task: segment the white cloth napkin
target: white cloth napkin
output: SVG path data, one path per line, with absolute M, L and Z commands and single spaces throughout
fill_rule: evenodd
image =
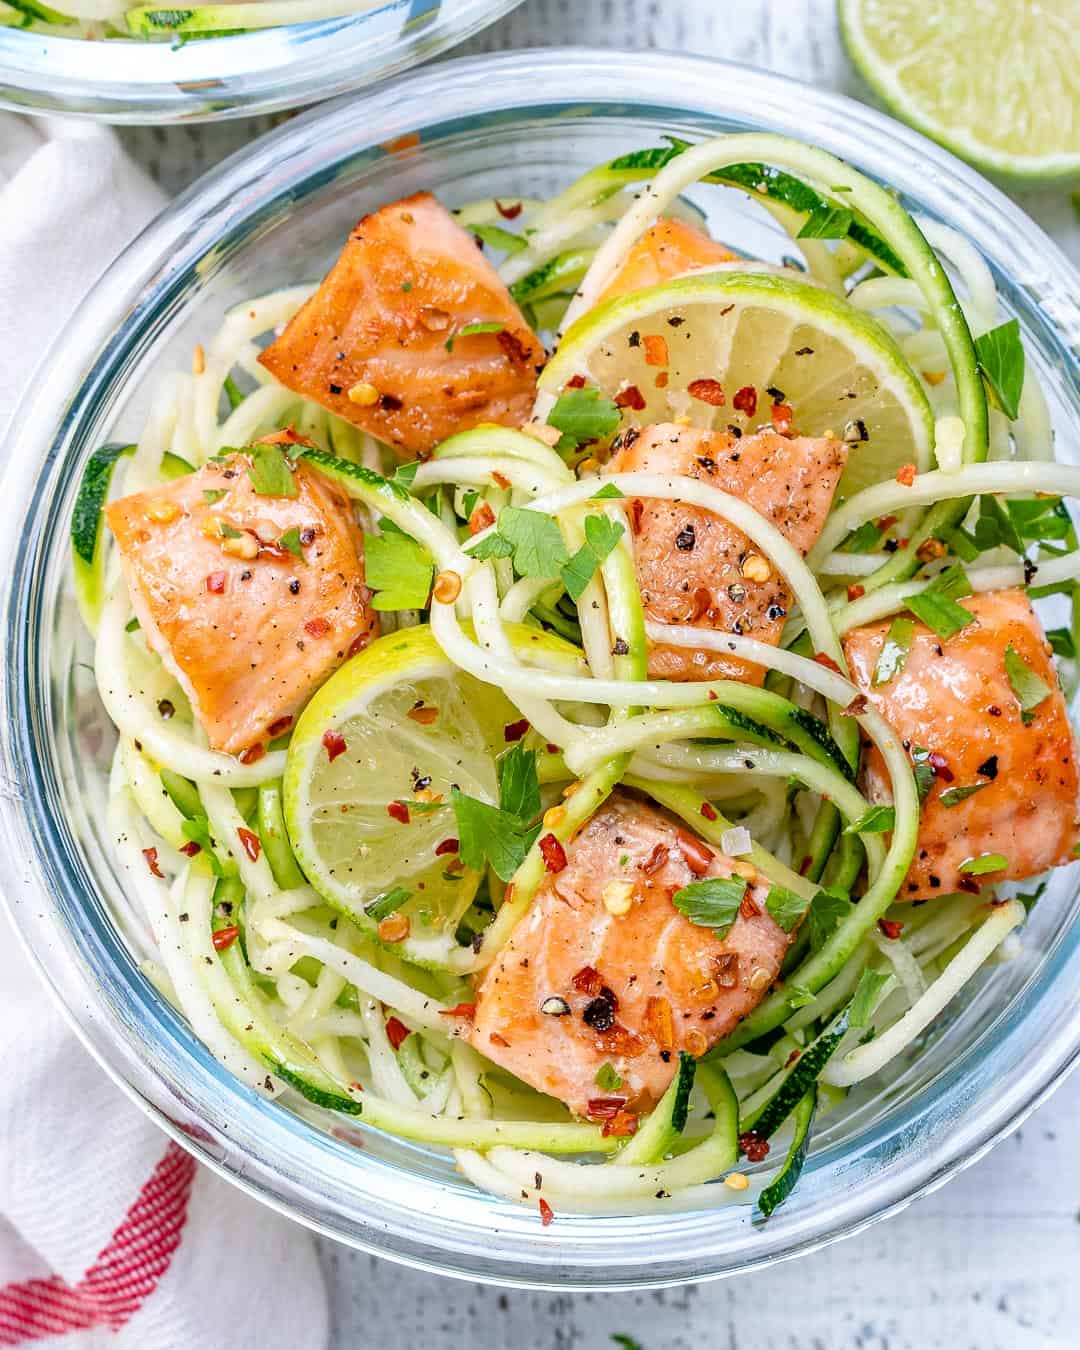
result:
M 0 910 L 0 1061 L 10 1069 L 0 1077 L 0 1345 L 69 1350 L 323 1350 L 329 1335 L 326 1292 L 311 1236 L 202 1168 L 126 1099 L 77 1041 L 36 979 L 5 914 Z M 106 264 L 163 203 L 158 190 L 125 156 L 113 132 L 79 124 L 33 121 L 0 112 L 0 454 L 6 453 L 1 433 L 26 381 L 68 313 Z

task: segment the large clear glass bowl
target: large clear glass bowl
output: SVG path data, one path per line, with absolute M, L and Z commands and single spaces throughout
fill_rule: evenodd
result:
M 408 69 L 461 42 L 516 7 L 520 0 L 386 0 L 367 12 L 200 41 L 85 40 L 0 27 L 0 106 L 28 112 L 54 112 L 131 124 L 204 121 L 276 111 L 322 100 Z
M 766 129 L 812 139 L 894 187 L 908 207 L 960 229 L 981 251 L 1025 332 L 1029 357 L 1047 389 L 1061 457 L 1080 460 L 1077 357 L 1079 278 L 1042 232 L 999 192 L 931 143 L 864 107 L 766 73 L 681 56 L 561 50 L 452 62 L 296 120 L 208 176 L 159 218 L 106 273 L 45 362 L 16 418 L 3 494 L 11 514 L 0 561 L 7 588 L 0 794 L 8 898 L 29 948 L 84 1040 L 113 1076 L 174 1136 L 236 1184 L 325 1233 L 400 1260 L 455 1274 L 508 1283 L 611 1288 L 701 1279 L 761 1265 L 819 1246 L 896 1209 L 970 1162 L 1023 1117 L 1069 1071 L 1080 1049 L 1080 899 L 1073 870 L 1060 870 L 1033 912 L 1018 959 L 986 971 L 913 1052 L 824 1120 L 800 1187 L 767 1224 L 754 1225 L 747 1209 L 600 1220 L 565 1216 L 544 1230 L 534 1213 L 472 1190 L 445 1154 L 338 1121 L 317 1121 L 255 1096 L 216 1062 L 141 974 L 123 932 L 125 900 L 104 836 L 102 801 L 111 737 L 85 664 L 91 655 L 67 590 L 67 529 L 81 468 L 94 445 L 133 433 L 150 378 L 189 361 L 193 342 L 212 333 L 225 306 L 283 283 L 320 276 L 358 215 L 381 202 L 427 187 L 449 202 L 550 192 L 587 166 L 671 133 L 692 138 L 724 130 Z M 725 238 L 777 259 L 788 246 L 765 216 L 738 194 L 707 186 L 692 194 Z M 418 130 L 420 147 L 391 155 L 378 147 Z

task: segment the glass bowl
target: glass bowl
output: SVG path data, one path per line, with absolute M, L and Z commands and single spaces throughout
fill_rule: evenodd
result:
M 123 889 L 103 839 L 103 794 L 111 737 L 86 666 L 90 650 L 66 588 L 68 524 L 82 466 L 94 446 L 132 433 L 152 374 L 188 363 L 194 342 L 213 331 L 225 306 L 279 284 L 320 276 L 358 216 L 382 202 L 428 187 L 453 205 L 476 197 L 548 193 L 588 166 L 671 133 L 692 138 L 723 130 L 763 129 L 810 138 L 895 187 L 907 205 L 962 232 L 977 244 L 1026 334 L 1029 356 L 1045 383 L 1062 458 L 1080 460 L 1077 358 L 1080 280 L 1048 239 L 1003 195 L 945 152 L 870 109 L 774 75 L 686 56 L 556 49 L 450 62 L 296 119 L 209 175 L 157 219 L 105 274 L 42 366 L 16 419 L 4 490 L 14 521 L 3 537 L 7 649 L 0 714 L 0 815 L 8 862 L 6 888 L 19 930 L 85 1043 L 120 1084 L 189 1149 L 251 1193 L 327 1234 L 396 1259 L 471 1278 L 523 1285 L 614 1288 L 680 1282 L 728 1274 L 808 1251 L 894 1211 L 971 1161 L 1020 1120 L 1069 1071 L 1080 1049 L 1080 902 L 1072 870 L 1059 871 L 1033 912 L 1018 958 L 987 970 L 911 1053 L 825 1118 L 800 1185 L 787 1205 L 762 1225 L 744 1207 L 624 1219 L 561 1216 L 545 1230 L 534 1213 L 472 1190 L 445 1154 L 336 1120 L 329 1123 L 259 1098 L 217 1064 L 141 973 L 126 937 Z M 789 245 L 758 207 L 724 189 L 704 186 L 691 194 L 732 242 L 778 259 Z M 392 154 L 380 147 L 416 131 L 421 144 Z
M 387 0 L 368 12 L 201 41 L 83 40 L 0 27 L 0 106 L 27 112 L 55 112 L 135 125 L 214 120 L 292 108 L 364 86 L 427 60 L 470 37 L 517 6 L 521 0 Z

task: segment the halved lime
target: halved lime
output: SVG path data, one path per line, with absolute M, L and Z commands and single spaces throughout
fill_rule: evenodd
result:
M 1034 180 L 1052 180 L 1080 175 L 1080 11 L 1075 0 L 977 0 L 839 0 L 841 31 L 846 48 L 857 69 L 894 114 L 985 171 Z
M 623 394 L 624 416 L 640 426 L 686 416 L 692 425 L 711 428 L 733 424 L 744 430 L 769 423 L 771 403 L 779 401 L 792 407 L 795 432 L 813 437 L 830 432 L 849 441 L 849 462 L 838 491 L 843 495 L 891 477 L 907 462 L 930 467 L 934 419 L 922 386 L 891 335 L 877 322 L 824 289 L 784 275 L 727 271 L 692 275 L 608 301 L 583 315 L 568 331 L 540 379 L 540 390 L 556 397 L 574 376 L 585 376 L 612 397 Z M 655 337 L 664 338 L 666 364 L 648 364 L 657 359 Z M 753 412 L 747 396 L 736 400 L 737 392 L 754 390 Z
M 520 721 L 520 713 L 501 691 L 460 672 L 447 660 L 428 626 L 419 626 L 381 637 L 339 669 L 312 699 L 297 723 L 289 748 L 284 784 L 284 812 L 292 847 L 308 879 L 326 900 L 371 931 L 380 915 L 396 910 L 410 917 L 410 937 L 397 950 L 412 960 L 442 965 L 454 945 L 454 931 L 476 893 L 479 877 L 456 866 L 455 817 L 450 802 L 451 786 L 494 804 L 498 800 L 496 758 L 508 745 L 506 728 Z M 579 653 L 563 641 L 537 629 L 510 624 L 506 629 L 517 650 L 542 651 L 544 658 L 575 666 Z

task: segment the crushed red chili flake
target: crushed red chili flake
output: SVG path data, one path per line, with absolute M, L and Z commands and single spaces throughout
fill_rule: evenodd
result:
M 267 734 L 272 738 L 280 735 L 292 725 L 294 719 L 292 715 L 286 715 L 275 720 L 267 729 Z
M 350 658 L 356 655 L 369 643 L 371 636 L 370 631 L 358 634 L 352 641 L 347 650 L 347 654 Z
M 897 483 L 904 486 L 909 487 L 913 485 L 916 474 L 916 465 L 910 462 L 903 465 L 897 473 L 896 478 Z
M 494 203 L 498 212 L 504 219 L 511 220 L 516 219 L 521 213 L 523 209 L 523 205 L 520 201 L 509 205 L 505 205 L 496 198 Z
M 549 833 L 539 839 L 538 846 L 547 871 L 551 873 L 559 873 L 567 867 L 567 858 L 563 846 L 553 833 Z
M 667 862 L 669 855 L 669 848 L 662 843 L 656 843 L 649 855 L 640 865 L 639 870 L 646 875 L 652 875 L 661 869 Z
M 239 757 L 241 764 L 248 765 L 255 763 L 265 755 L 265 748 L 261 743 L 257 743 L 244 750 Z
M 894 515 L 887 515 L 880 518 L 875 522 L 878 528 L 883 531 L 887 530 L 892 526 L 897 523 L 898 517 Z
M 943 755 L 937 752 L 932 752 L 928 757 L 927 762 L 935 770 L 935 776 L 947 783 L 953 782 L 955 776 Z
M 588 1099 L 586 1106 L 586 1113 L 589 1118 L 607 1120 L 614 1118 L 627 1104 L 627 1098 L 615 1096 Z
M 630 385 L 615 395 L 614 402 L 619 409 L 628 407 L 635 411 L 642 411 L 646 405 L 646 401 L 636 385 Z
M 142 850 L 143 855 L 152 874 L 160 879 L 164 879 L 164 875 L 158 865 L 158 852 L 156 847 L 150 847 Z
M 261 852 L 261 842 L 257 834 L 244 827 L 239 827 L 237 833 L 245 853 L 252 862 L 257 862 Z
M 745 413 L 749 418 L 755 414 L 757 407 L 757 396 L 756 389 L 751 386 L 744 386 L 737 391 L 733 398 L 733 406 L 735 410 Z
M 867 696 L 859 692 L 844 709 L 845 716 L 860 716 L 864 714 L 869 706 Z
M 389 816 L 400 823 L 406 825 L 410 823 L 410 814 L 407 806 L 403 801 L 395 800 L 387 804 L 386 810 Z
M 878 920 L 878 927 L 885 937 L 891 940 L 898 940 L 904 925 L 901 921 L 890 920 L 882 918 Z
M 760 907 L 754 899 L 748 887 L 740 903 L 739 912 L 742 918 L 749 919 L 760 916 L 762 911 Z
M 848 585 L 847 590 L 847 598 L 849 602 L 855 601 L 865 595 L 865 587 L 858 583 Z
M 645 363 L 650 366 L 659 367 L 667 366 L 669 361 L 669 351 L 666 339 L 660 335 L 645 335 L 643 339 L 645 354 Z
M 451 1008 L 440 1010 L 440 1015 L 450 1017 L 471 1019 L 475 1018 L 476 1010 L 476 1004 L 462 1002 Z
M 767 1157 L 770 1150 L 770 1146 L 767 1140 L 756 1132 L 751 1130 L 738 1135 L 738 1149 L 750 1162 L 761 1162 Z
M 812 864 L 812 857 L 806 854 L 801 861 L 799 868 L 799 874 L 805 876 L 808 872 Z
M 508 1048 L 510 1043 L 502 1036 L 496 1032 L 489 1033 L 489 1042 L 494 1045 L 504 1048 Z
M 201 852 L 201 845 L 195 841 L 191 840 L 180 847 L 180 852 L 189 857 L 193 857 Z
M 347 744 L 343 736 L 333 729 L 329 729 L 322 734 L 321 742 L 328 755 L 328 760 L 332 762 L 347 750 Z
M 498 471 L 492 471 L 492 478 L 496 485 L 503 489 L 509 489 L 512 485 L 510 479 Z
M 560 751 L 560 747 L 553 743 L 546 743 L 545 750 L 550 754 L 558 754 Z
M 216 594 L 223 594 L 226 582 L 226 573 L 222 571 L 217 571 L 210 574 L 206 577 L 206 588 L 209 593 Z
M 688 831 L 680 828 L 676 830 L 676 838 L 684 860 L 691 871 L 697 876 L 703 876 L 708 870 L 714 856 L 710 849 L 699 839 Z
M 528 719 L 523 718 L 504 726 L 504 740 L 507 744 L 519 741 L 526 733 L 529 729 L 530 725 Z
M 790 405 L 781 402 L 773 404 L 770 415 L 774 430 L 779 434 L 785 436 L 790 433 L 793 419 L 793 411 Z
M 714 822 L 717 818 L 717 813 L 714 807 L 709 802 L 705 801 L 701 803 L 700 814 L 706 819 Z
M 455 854 L 459 851 L 460 845 L 459 840 L 454 837 L 448 837 L 437 844 L 434 850 L 435 856 L 441 856 L 449 854 Z
M 584 375 L 576 374 L 568 380 L 565 387 L 575 389 L 584 387 L 586 382 Z
M 326 636 L 330 631 L 331 626 L 328 620 L 321 616 L 317 616 L 304 622 L 304 631 L 311 637 L 316 638 Z
M 292 424 L 285 428 L 274 432 L 256 440 L 253 444 L 298 444 L 311 449 L 318 448 L 313 440 L 298 433 Z
M 632 1112 L 620 1111 L 613 1117 L 605 1122 L 602 1128 L 602 1137 L 629 1137 L 635 1134 L 638 1127 L 638 1116 Z
M 813 660 L 824 667 L 838 674 L 842 674 L 839 666 L 835 660 L 826 653 L 820 652 L 814 654 Z
M 644 502 L 640 499 L 633 499 L 630 505 L 630 517 L 632 533 L 636 535 L 640 533 L 641 523 L 644 507 Z
M 431 725 L 439 718 L 439 708 L 432 706 L 422 705 L 411 709 L 407 712 L 407 716 L 417 724 L 425 726 Z
M 660 1051 L 674 1049 L 674 1029 L 672 1008 L 668 999 L 661 996 L 650 996 L 647 1001 L 643 1021 L 645 1028 L 648 1029 Z
M 554 1213 L 550 1206 L 543 1197 L 539 1197 L 538 1204 L 542 1226 L 547 1227 L 554 1220 Z
M 412 1032 L 396 1017 L 392 1016 L 386 1020 L 385 1029 L 392 1047 L 396 1052 Z
M 726 402 L 725 394 L 721 383 L 714 379 L 703 378 L 691 381 L 687 387 L 687 391 L 692 398 L 712 406 L 723 406 Z
M 630 1058 L 640 1055 L 645 1050 L 645 1041 L 620 1023 L 615 1023 L 607 1030 L 597 1034 L 596 1045 L 599 1051 L 607 1056 L 618 1056 Z
M 468 522 L 468 530 L 470 535 L 476 535 L 495 524 L 495 515 L 489 503 L 481 502 L 473 509 Z
M 219 929 L 212 934 L 212 944 L 216 951 L 221 952 L 230 947 L 239 936 L 239 927 L 234 925 Z
M 572 983 L 575 990 L 593 997 L 599 994 L 603 986 L 603 981 L 598 971 L 593 966 L 584 966 L 576 972 L 572 979 Z

